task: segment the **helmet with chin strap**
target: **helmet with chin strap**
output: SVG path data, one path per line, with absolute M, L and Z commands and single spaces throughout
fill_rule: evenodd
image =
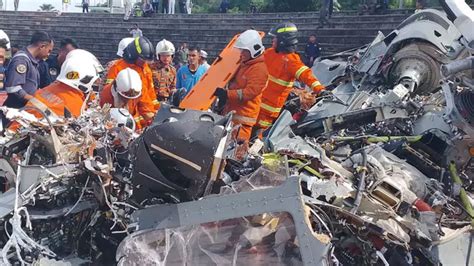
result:
M 156 48 L 156 55 L 158 59 L 159 55 L 174 55 L 175 53 L 175 48 L 173 44 L 169 41 L 165 39 L 164 39 L 157 43 Z

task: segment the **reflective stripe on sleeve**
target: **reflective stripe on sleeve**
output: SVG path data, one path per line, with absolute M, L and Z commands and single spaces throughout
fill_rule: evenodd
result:
M 114 80 L 115 79 L 106 79 L 105 83 L 108 84 L 112 83 Z
M 261 120 L 257 123 L 261 126 L 264 127 L 268 127 L 272 126 L 272 123 L 265 121 Z
M 300 75 L 306 70 L 310 68 L 306 66 L 302 66 L 300 69 L 299 68 L 295 75 L 296 79 L 299 79 Z
M 319 86 L 323 85 L 318 81 L 316 81 L 311 84 L 311 89 L 313 89 L 318 86 Z
M 15 93 L 23 89 L 22 88 L 22 87 L 18 85 L 16 86 L 10 87 L 6 87 L 5 89 L 7 93 Z

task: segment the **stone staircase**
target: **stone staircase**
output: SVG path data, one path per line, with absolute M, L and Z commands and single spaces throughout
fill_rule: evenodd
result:
M 31 34 L 36 30 L 46 30 L 58 41 L 65 37 L 75 38 L 81 47 L 94 53 L 101 61 L 105 62 L 114 58 L 118 42 L 124 37 L 130 36 L 128 29 L 136 23 L 147 37 L 155 44 L 163 38 L 170 40 L 177 46 L 183 42 L 199 47 L 207 51 L 211 58 L 215 57 L 234 35 L 247 29 L 252 28 L 266 32 L 277 23 L 285 21 L 292 21 L 298 26 L 300 33 L 300 41 L 299 50 L 303 50 L 307 37 L 311 34 L 316 34 L 325 55 L 361 46 L 372 41 L 379 30 L 387 34 L 412 13 L 412 10 L 396 10 L 384 15 L 366 15 L 360 16 L 354 11 L 338 12 L 333 15 L 330 26 L 318 29 L 319 12 L 285 13 L 246 14 L 199 14 L 185 15 L 181 14 L 171 15 L 158 14 L 150 18 L 131 18 L 129 22 L 124 22 L 122 14 L 99 14 L 65 13 L 59 16 L 55 13 L 37 12 L 22 12 L 0 11 L 0 28 L 6 31 L 12 42 L 23 46 L 28 44 Z M 265 38 L 264 43 L 268 48 L 270 44 L 270 38 Z

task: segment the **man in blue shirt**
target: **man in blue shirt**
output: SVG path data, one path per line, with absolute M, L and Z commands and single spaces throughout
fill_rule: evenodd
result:
M 188 65 L 181 66 L 179 69 L 176 76 L 176 82 L 177 80 L 176 87 L 178 89 L 185 88 L 188 93 L 206 72 L 205 68 L 201 66 L 199 62 L 200 60 L 200 49 L 196 48 L 190 48 L 188 52 Z
M 15 108 L 20 108 L 24 106 L 27 101 L 31 99 L 38 88 L 40 81 L 40 76 L 37 68 L 40 60 L 43 60 L 48 57 L 54 46 L 53 38 L 46 32 L 38 31 L 33 34 L 29 45 L 25 49 L 21 50 L 11 59 L 6 72 L 6 77 L 5 88 L 8 94 L 8 97 L 4 104 L 5 106 Z

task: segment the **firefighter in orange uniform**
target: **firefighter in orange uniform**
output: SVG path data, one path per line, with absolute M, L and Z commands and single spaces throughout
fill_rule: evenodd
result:
M 263 93 L 261 107 L 255 128 L 260 134 L 266 129 L 270 127 L 279 115 L 280 111 L 293 87 L 294 80 L 297 80 L 311 88 L 314 94 L 318 95 L 325 88 L 313 74 L 311 70 L 301 60 L 299 56 L 296 52 L 297 38 L 297 28 L 295 24 L 291 23 L 283 23 L 278 25 L 269 32 L 269 35 L 273 36 L 272 48 L 266 50 L 264 55 L 266 64 L 269 71 L 269 80 L 267 88 Z
M 140 115 L 138 124 L 145 126 L 151 123 L 156 111 L 159 107 L 159 102 L 157 101 L 153 84 L 153 79 L 151 70 L 147 62 L 152 62 L 154 55 L 154 50 L 150 41 L 144 37 L 137 37 L 124 49 L 123 58 L 118 60 L 115 64 L 111 66 L 107 74 L 106 84 L 112 83 L 116 78 L 119 72 L 124 69 L 129 68 L 133 69 L 140 75 L 142 83 L 142 95 L 138 103 L 138 111 Z
M 113 82 L 106 85 L 100 93 L 100 106 L 102 107 L 106 104 L 110 104 L 114 108 L 123 108 L 128 110 L 128 111 L 133 117 L 137 125 L 137 129 L 141 129 L 140 120 L 140 115 L 138 111 L 138 103 L 141 96 L 142 90 L 142 82 L 139 74 L 134 70 L 130 68 L 126 68 L 118 73 L 117 77 Z
M 155 90 L 156 96 L 159 101 L 168 101 L 171 94 L 176 91 L 176 69 L 171 65 L 175 51 L 175 48 L 173 44 L 165 39 L 164 39 L 157 43 L 156 48 L 156 61 L 150 66 L 152 70 Z
M 217 88 L 215 94 L 219 99 L 220 104 L 225 101 L 224 114 L 234 111 L 233 120 L 234 124 L 241 125 L 237 139 L 248 143 L 252 132 L 252 128 L 256 123 L 260 108 L 262 93 L 267 85 L 268 79 L 268 71 L 263 57 L 264 47 L 260 36 L 258 32 L 254 30 L 247 30 L 240 35 L 236 41 L 234 47 L 240 49 L 241 55 L 241 63 L 234 77 L 228 84 L 228 90 L 221 88 Z
M 45 115 L 56 117 L 79 117 L 86 106 L 87 101 L 93 90 L 93 86 L 99 78 L 100 73 L 104 70 L 95 56 L 89 52 L 81 49 L 77 49 L 72 51 L 67 55 L 66 59 L 61 68 L 61 71 L 55 82 L 35 93 L 33 98 L 28 101 L 25 108 L 29 112 L 40 118 L 44 116 L 35 109 L 41 110 Z M 34 107 L 34 109 L 26 107 Z

